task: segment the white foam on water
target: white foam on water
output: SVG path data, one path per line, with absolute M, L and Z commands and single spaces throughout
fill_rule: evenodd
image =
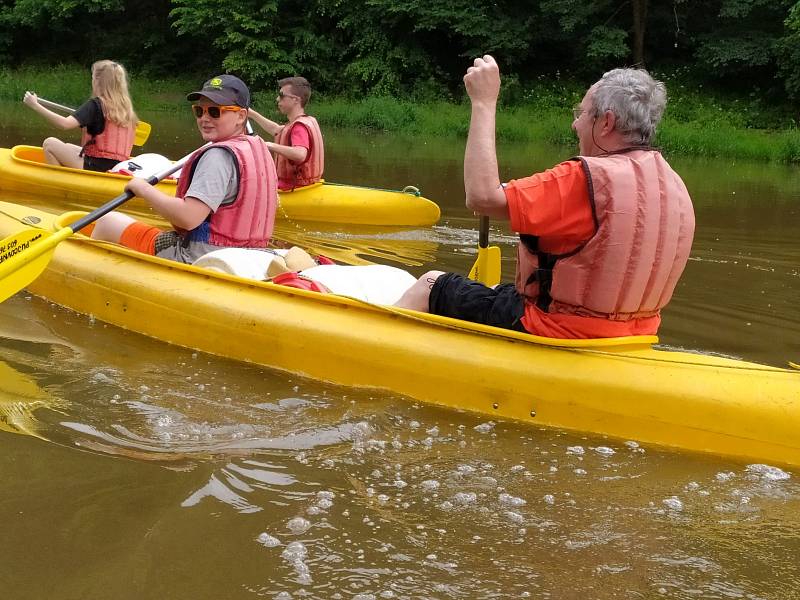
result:
M 473 492 L 458 492 L 453 496 L 453 500 L 454 504 L 458 504 L 463 506 L 475 504 L 477 501 L 477 494 Z
M 594 447 L 593 449 L 595 452 L 603 456 L 611 456 L 617 453 L 615 450 L 609 447 L 604 446 Z
M 256 539 L 257 542 L 264 546 L 268 548 L 276 547 L 282 545 L 279 539 L 271 535 L 266 532 L 262 532 Z
M 791 479 L 791 474 L 786 472 L 779 468 L 764 464 L 751 464 L 746 467 L 746 472 L 752 475 L 754 475 L 765 481 L 783 481 Z
M 289 530 L 296 535 L 301 534 L 305 532 L 311 527 L 311 523 L 306 519 L 302 517 L 296 517 L 289 520 L 286 525 Z
M 524 519 L 523 515 L 517 512 L 513 511 L 504 511 L 503 515 L 510 523 L 519 525 L 523 523 Z
M 501 504 L 518 507 L 526 505 L 527 501 L 519 497 L 516 497 L 506 493 L 501 493 L 499 496 L 499 500 Z
M 489 422 L 477 425 L 473 429 L 479 433 L 490 433 L 495 426 L 495 422 Z

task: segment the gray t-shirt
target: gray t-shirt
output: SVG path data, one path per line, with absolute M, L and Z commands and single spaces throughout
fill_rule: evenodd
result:
M 231 153 L 223 148 L 211 148 L 202 154 L 198 161 L 191 181 L 185 196 L 195 198 L 206 204 L 214 213 L 225 202 L 234 200 L 238 193 L 238 174 L 235 161 Z M 190 264 L 204 254 L 222 248 L 219 246 L 201 241 L 185 240 L 174 231 L 161 233 L 156 240 L 156 256 Z M 208 227 L 206 222 L 199 227 Z
M 211 148 L 202 154 L 198 162 L 185 197 L 193 197 L 208 205 L 214 213 L 223 202 L 235 200 L 238 192 L 238 178 L 235 160 L 230 152 L 223 148 Z

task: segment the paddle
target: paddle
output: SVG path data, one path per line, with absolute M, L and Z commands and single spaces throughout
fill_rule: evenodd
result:
M 151 124 L 139 120 L 136 129 L 134 143 L 135 146 L 142 146 L 147 140 L 151 131 Z M 75 109 L 44 99 L 40 98 L 38 100 L 41 105 L 47 108 L 64 112 L 72 113 Z
M 0 303 L 25 287 L 42 273 L 50 261 L 57 245 L 62 241 L 106 214 L 114 210 L 132 198 L 134 194 L 126 190 L 124 193 L 67 226 L 55 232 L 31 228 L 6 238 L 0 241 Z M 191 155 L 189 154 L 165 169 L 148 178 L 147 182 L 153 185 L 182 168 Z
M 478 281 L 490 287 L 497 285 L 500 281 L 501 277 L 501 252 L 499 247 L 495 246 L 488 247 L 489 227 L 489 216 L 481 216 L 480 221 L 478 256 L 468 276 L 470 279 Z

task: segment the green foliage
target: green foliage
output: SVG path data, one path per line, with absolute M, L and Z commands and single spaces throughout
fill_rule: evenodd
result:
M 202 68 L 210 53 L 193 53 L 193 48 L 177 45 L 169 23 L 169 4 L 159 0 L 27 0 L 0 2 L 0 64 L 13 65 L 25 64 L 81 63 L 88 67 L 94 60 L 109 58 L 120 61 L 130 69 L 167 74 L 177 68 Z M 211 61 L 217 65 L 220 59 L 214 56 Z
M 800 98 L 800 2 L 797 2 L 791 9 L 785 22 L 786 34 L 780 41 L 777 48 L 777 52 L 780 57 L 779 66 L 779 72 L 783 76 L 785 88 L 791 98 Z
M 224 7 L 224 18 L 220 18 L 220 2 L 213 0 L 174 0 L 175 7 L 170 14 L 179 35 L 201 38 L 212 32 L 211 44 L 223 51 L 223 65 L 226 70 L 238 73 L 252 80 L 262 80 L 274 73 L 273 66 L 285 68 L 288 55 L 280 50 L 279 39 L 275 39 L 277 1 L 263 2 L 252 0 L 242 0 L 227 2 Z
M 768 83 L 775 74 L 780 57 L 779 50 L 785 31 L 783 22 L 794 0 L 705 0 L 695 3 L 686 3 L 687 16 L 698 18 L 693 37 L 698 68 L 716 78 L 739 78 L 746 72 L 749 78 L 748 83 Z
M 506 82 L 503 102 L 514 105 L 539 79 L 565 76 L 587 83 L 609 68 L 641 61 L 652 70 L 686 66 L 695 80 L 740 90 L 757 85 L 768 101 L 779 102 L 781 93 L 800 98 L 800 11 L 797 0 L 674 0 L 665 3 L 646 0 L 498 0 L 482 3 L 469 0 L 232 0 L 222 3 L 205 0 L 0 0 L 0 65 L 72 63 L 87 66 L 99 58 L 119 59 L 129 70 L 157 78 L 179 72 L 200 80 L 222 70 L 239 74 L 255 88 L 274 88 L 276 78 L 297 74 L 309 77 L 316 91 L 353 98 L 379 94 L 426 102 L 463 97 L 462 75 L 474 57 L 489 53 L 497 56 Z
M 63 26 L 74 17 L 120 12 L 124 6 L 122 0 L 17 0 L 13 6 L 6 9 L 18 25 L 37 27 L 46 26 L 51 24 L 56 27 Z
M 704 63 L 719 71 L 739 70 L 743 67 L 763 66 L 768 64 L 774 59 L 776 39 L 772 36 L 754 34 L 750 39 L 707 37 L 697 53 L 698 58 Z
M 587 46 L 586 53 L 588 58 L 595 59 L 622 59 L 628 55 L 630 51 L 626 41 L 627 36 L 627 32 L 618 28 L 603 26 L 598 26 L 593 28 L 590 41 Z

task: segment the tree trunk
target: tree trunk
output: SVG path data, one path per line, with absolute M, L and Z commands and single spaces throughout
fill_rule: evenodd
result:
M 645 67 L 644 52 L 644 43 L 646 27 L 648 4 L 649 0 L 632 0 L 631 4 L 632 8 L 633 34 L 633 55 L 634 63 L 640 67 Z

